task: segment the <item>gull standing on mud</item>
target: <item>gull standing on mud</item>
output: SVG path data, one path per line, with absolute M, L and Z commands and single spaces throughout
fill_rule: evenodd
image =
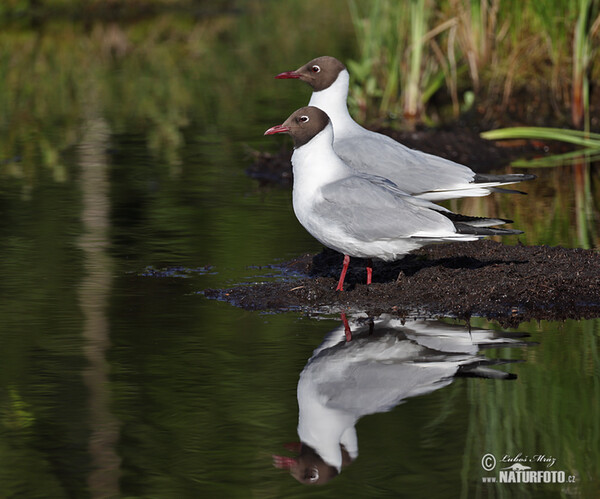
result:
M 345 255 L 342 272 L 336 290 L 342 291 L 345 276 L 351 257 L 367 258 L 367 284 L 371 284 L 372 266 L 370 259 L 375 258 L 387 261 L 398 260 L 411 251 L 431 243 L 463 241 L 473 241 L 487 236 L 519 234 L 523 231 L 495 228 L 489 226 L 511 222 L 507 220 L 472 217 L 456 214 L 427 200 L 410 196 L 387 178 L 356 172 L 335 153 L 333 146 L 334 134 L 331 122 L 326 113 L 316 107 L 308 106 L 295 111 L 283 124 L 269 128 L 264 134 L 288 133 L 294 141 L 294 151 L 292 156 L 293 174 L 293 206 L 296 217 L 308 232 L 324 245 Z
M 312 86 L 313 92 L 308 105 L 317 107 L 326 112 L 332 122 L 334 133 L 334 150 L 348 165 L 358 171 L 381 176 L 392 181 L 408 194 L 423 199 L 435 201 L 465 197 L 486 196 L 492 192 L 508 190 L 497 187 L 535 178 L 535 175 L 526 174 L 489 175 L 476 173 L 468 167 L 434 155 L 411 149 L 387 136 L 367 130 L 355 122 L 349 114 L 347 106 L 347 98 L 349 86 L 349 74 L 345 66 L 334 57 L 324 56 L 312 60 L 297 70 L 280 73 L 274 78 L 283 79 L 300 79 Z

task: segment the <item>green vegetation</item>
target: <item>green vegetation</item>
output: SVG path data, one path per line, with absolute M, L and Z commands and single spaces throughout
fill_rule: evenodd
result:
M 400 3 L 382 1 L 350 3 L 359 46 L 359 58 L 354 60 L 350 67 L 355 70 L 356 86 L 367 90 L 355 101 L 357 112 L 366 109 L 379 109 L 380 114 L 407 116 L 416 121 L 431 121 L 438 113 L 447 114 L 443 106 L 430 104 L 431 96 L 445 84 L 444 92 L 451 101 L 450 109 L 455 117 L 472 103 L 472 94 L 476 96 L 475 104 L 486 109 L 496 106 L 506 110 L 512 94 L 525 92 L 529 97 L 539 93 L 550 96 L 558 120 L 566 121 L 569 113 L 574 127 L 584 126 L 584 117 L 589 118 L 589 80 L 600 78 L 600 69 L 590 63 L 599 44 L 600 4 L 597 0 L 530 2 L 487 0 L 451 0 L 440 2 L 414 0 Z
M 526 139 L 550 141 L 560 141 L 583 147 L 584 148 L 564 154 L 529 160 L 523 160 L 512 162 L 513 166 L 534 167 L 543 167 L 560 165 L 580 161 L 582 157 L 587 157 L 588 160 L 593 161 L 600 159 L 600 134 L 576 130 L 538 127 L 515 127 L 511 128 L 492 130 L 481 133 L 482 137 L 489 140 L 522 139 Z
M 592 174 L 592 163 L 600 160 L 600 134 L 577 130 L 537 127 L 515 127 L 488 131 L 481 134 L 485 138 L 490 140 L 523 139 L 550 141 L 559 141 L 583 147 L 576 150 L 565 153 L 529 159 L 518 160 L 513 162 L 511 166 L 531 168 L 564 167 L 556 173 L 564 179 L 565 187 L 555 187 L 563 191 L 569 190 L 568 194 L 556 198 L 553 204 L 555 209 L 551 209 L 552 217 L 557 219 L 564 218 L 560 213 L 555 213 L 556 208 L 564 213 L 570 211 L 574 212 L 572 224 L 576 231 L 571 231 L 578 246 L 585 248 L 593 248 L 598 246 L 599 238 L 597 224 L 600 208 L 597 203 L 600 198 L 598 181 L 594 184 L 595 178 Z M 574 205 L 574 209 L 570 210 L 560 199 L 567 200 Z

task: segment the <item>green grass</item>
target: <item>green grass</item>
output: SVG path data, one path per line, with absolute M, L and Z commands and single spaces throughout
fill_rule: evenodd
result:
M 600 77 L 599 68 L 590 64 L 599 44 L 600 4 L 598 0 L 531 2 L 526 3 L 474 0 L 393 2 L 381 0 L 362 4 L 354 0 L 350 4 L 359 50 L 359 57 L 349 66 L 355 83 L 351 90 L 355 112 L 363 119 L 405 115 L 417 121 L 431 122 L 432 116 L 445 115 L 439 104 L 429 105 L 436 91 L 445 96 L 452 116 L 456 117 L 467 96 L 473 93 L 477 96 L 476 103 L 484 107 L 494 104 L 506 107 L 513 93 L 523 90 L 534 96 L 540 90 L 549 92 L 564 121 L 570 122 L 577 128 L 584 126 L 584 119 L 589 120 L 589 80 Z M 379 116 L 368 116 L 365 109 L 379 109 Z
M 600 159 L 600 134 L 568 129 L 537 127 L 513 127 L 487 131 L 480 134 L 483 139 L 500 141 L 510 139 L 521 139 L 564 142 L 582 147 L 584 148 L 561 154 L 548 156 L 532 159 L 524 159 L 511 162 L 514 167 L 550 167 L 576 163 L 584 159 L 595 161 Z

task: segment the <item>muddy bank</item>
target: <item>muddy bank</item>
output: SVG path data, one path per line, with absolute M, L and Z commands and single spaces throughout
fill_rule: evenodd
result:
M 302 272 L 307 276 L 299 280 L 240 286 L 225 290 L 204 290 L 205 296 L 224 300 L 246 309 L 280 311 L 294 309 L 321 311 L 361 310 L 376 315 L 385 312 L 401 315 L 415 314 L 453 316 L 463 319 L 479 316 L 498 321 L 505 327 L 514 326 L 520 322 L 534 319 L 558 320 L 600 317 L 600 253 L 589 250 L 541 246 L 509 246 L 488 240 L 469 243 L 457 243 L 432 246 L 420 249 L 395 263 L 374 262 L 373 284 L 366 286 L 365 261 L 352 258 L 343 293 L 335 290 L 342 263 L 342 255 L 328 249 L 315 256 L 307 255 L 283 265 L 283 268 Z

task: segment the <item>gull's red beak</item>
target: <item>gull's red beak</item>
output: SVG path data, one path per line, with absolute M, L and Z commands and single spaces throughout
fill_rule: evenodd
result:
M 277 125 L 270 128 L 266 131 L 265 131 L 264 135 L 269 135 L 279 133 L 285 133 L 290 131 L 290 128 L 281 124 L 282 125 Z
M 300 74 L 295 71 L 288 71 L 279 74 L 274 77 L 277 79 L 298 79 L 301 77 Z

